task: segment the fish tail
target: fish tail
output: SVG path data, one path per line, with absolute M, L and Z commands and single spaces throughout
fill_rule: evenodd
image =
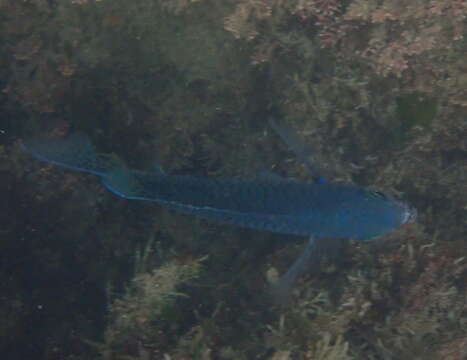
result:
M 74 134 L 66 138 L 57 139 L 35 138 L 24 140 L 21 145 L 24 150 L 39 160 L 57 165 L 77 171 L 91 173 L 100 176 L 104 176 L 110 169 L 115 167 L 115 162 L 108 157 L 98 155 L 95 150 L 89 138 L 85 135 L 78 134 Z

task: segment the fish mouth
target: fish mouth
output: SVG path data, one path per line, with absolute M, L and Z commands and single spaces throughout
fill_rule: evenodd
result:
M 405 224 L 409 223 L 413 223 L 416 221 L 417 217 L 417 210 L 414 208 L 408 205 L 404 205 L 404 210 L 402 216 L 402 223 Z

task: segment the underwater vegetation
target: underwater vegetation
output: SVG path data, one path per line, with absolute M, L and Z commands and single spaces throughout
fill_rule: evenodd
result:
M 1 248 L 0 349 L 4 359 L 321 359 L 433 359 L 464 360 L 467 356 L 467 264 L 467 137 L 466 0 L 372 0 L 214 1 L 32 0 L 26 1 L 0 0 L 0 131 L 0 244 Z M 418 222 L 367 244 L 353 242 L 343 247 L 341 255 L 324 262 L 318 271 L 299 278 L 288 306 L 276 307 L 266 293 L 273 278 L 284 274 L 306 245 L 304 241 L 195 220 L 154 207 L 118 199 L 102 189 L 93 176 L 71 172 L 33 161 L 24 155 L 17 140 L 41 132 L 60 137 L 73 131 L 84 131 L 104 154 L 112 152 L 134 169 L 147 169 L 159 162 L 169 174 L 250 178 L 266 167 L 287 178 L 307 182 L 307 170 L 270 132 L 266 121 L 271 115 L 282 119 L 309 144 L 324 176 L 401 196 L 418 209 Z
M 179 304 L 175 299 L 188 296 L 179 291 L 183 285 L 192 281 L 200 276 L 201 264 L 203 259 L 192 260 L 184 262 L 174 260 L 168 261 L 152 271 L 147 269 L 150 246 L 147 246 L 142 257 L 136 260 L 136 270 L 133 278 L 124 296 L 115 300 L 110 307 L 108 324 L 104 335 L 105 345 L 98 345 L 97 348 L 101 351 L 103 358 L 112 358 L 115 352 L 132 352 L 139 353 L 141 357 L 148 357 L 156 355 L 160 356 L 171 347 L 184 320 L 184 313 L 180 312 Z

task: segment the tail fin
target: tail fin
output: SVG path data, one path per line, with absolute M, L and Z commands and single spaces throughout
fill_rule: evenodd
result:
M 60 139 L 34 138 L 23 141 L 22 146 L 24 150 L 39 160 L 65 167 L 73 170 L 91 173 L 100 176 L 104 176 L 110 168 L 115 167 L 111 159 L 100 156 L 97 154 L 89 138 L 85 135 L 78 134 L 74 134 L 66 138 Z

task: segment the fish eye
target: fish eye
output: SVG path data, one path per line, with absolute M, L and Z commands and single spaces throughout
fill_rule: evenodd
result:
M 378 198 L 383 199 L 387 199 L 387 196 L 383 193 L 379 191 L 371 191 L 370 194 L 375 197 Z

